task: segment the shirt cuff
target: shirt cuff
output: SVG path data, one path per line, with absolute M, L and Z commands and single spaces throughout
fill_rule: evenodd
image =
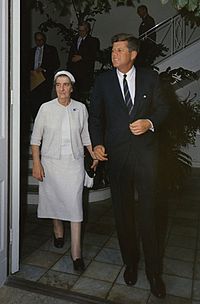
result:
M 150 123 L 151 125 L 149 129 L 150 131 L 154 132 L 154 128 L 153 124 L 151 120 L 147 119 Z

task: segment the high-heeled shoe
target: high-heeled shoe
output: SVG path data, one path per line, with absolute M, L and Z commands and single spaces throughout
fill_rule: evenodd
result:
M 53 233 L 54 245 L 56 248 L 62 248 L 64 245 L 64 237 L 65 236 L 61 237 L 56 238 L 55 233 Z
M 78 258 L 75 260 L 72 259 L 73 263 L 74 270 L 77 271 L 84 271 L 85 267 L 85 265 L 83 259 L 84 258 Z

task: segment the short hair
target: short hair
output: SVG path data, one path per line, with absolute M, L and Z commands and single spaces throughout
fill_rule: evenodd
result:
M 141 5 L 137 7 L 137 13 L 139 9 L 145 10 L 148 14 L 148 9 L 146 5 Z
M 45 43 L 47 39 L 45 34 L 43 32 L 37 31 L 39 32 L 35 32 L 34 37 L 35 41 L 36 40 L 37 35 L 41 35 L 43 38 L 43 39 Z
M 89 33 L 91 30 L 91 26 L 89 22 L 87 21 L 83 21 L 81 22 L 80 22 L 78 26 L 85 26 L 87 29 Z
M 120 33 L 115 35 L 111 38 L 112 45 L 114 42 L 123 41 L 127 41 L 128 43 L 128 47 L 129 51 L 134 51 L 139 52 L 140 46 L 140 40 L 133 36 L 134 35 L 124 33 Z

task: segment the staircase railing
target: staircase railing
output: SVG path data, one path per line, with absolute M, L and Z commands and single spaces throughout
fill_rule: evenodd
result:
M 142 40 L 148 39 L 151 40 L 151 34 L 156 32 L 156 43 L 162 45 L 168 49 L 165 52 L 165 57 L 158 56 L 153 64 L 156 64 L 167 58 L 172 55 L 182 50 L 195 42 L 200 39 L 200 26 L 193 25 L 193 27 L 189 24 L 186 21 L 180 14 L 178 14 L 156 25 L 156 26 L 149 30 L 139 37 Z

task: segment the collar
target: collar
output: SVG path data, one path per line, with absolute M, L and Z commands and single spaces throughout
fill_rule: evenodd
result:
M 44 45 L 40 47 L 38 46 L 35 48 L 39 49 L 44 49 Z
M 135 76 L 136 69 L 135 68 L 133 64 L 132 68 L 126 73 L 125 73 L 120 72 L 117 68 L 117 74 L 120 79 L 123 79 L 124 75 L 125 74 L 127 75 L 127 79 L 129 79 Z
M 80 36 L 79 35 L 78 40 L 85 40 L 86 39 L 88 35 L 87 35 L 83 37 Z

